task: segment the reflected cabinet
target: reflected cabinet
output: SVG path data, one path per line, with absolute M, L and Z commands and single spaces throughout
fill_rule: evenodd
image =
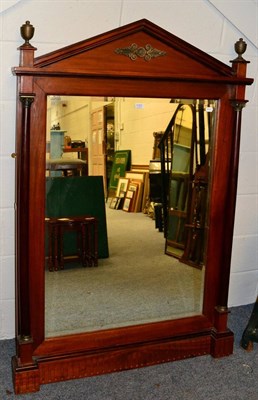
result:
M 242 57 L 247 47 L 242 38 L 235 43 L 236 56 L 228 66 L 149 21 L 143 19 L 35 58 L 36 49 L 31 43 L 35 29 L 28 20 L 21 28 L 20 65 L 12 68 L 17 80 L 16 161 L 16 353 L 12 359 L 14 388 L 17 394 L 38 391 L 43 384 L 136 368 L 207 354 L 217 358 L 233 353 L 234 335 L 227 327 L 228 311 L 227 305 L 238 170 L 242 108 L 246 105 L 245 88 L 254 81 L 246 76 L 247 61 Z M 87 137 L 89 172 L 81 173 L 85 159 L 66 158 L 73 153 L 65 150 L 70 133 L 64 123 L 64 110 L 74 111 L 69 100 L 80 103 L 78 110 L 89 110 L 89 119 L 96 108 L 113 107 L 112 134 L 116 138 L 116 114 L 119 109 L 119 123 L 123 124 L 123 107 L 128 104 L 139 113 L 145 108 L 154 119 L 155 112 L 163 117 L 162 122 L 148 133 L 152 139 L 154 131 L 162 131 L 158 154 L 162 184 L 162 200 L 164 224 L 164 245 L 161 252 L 167 264 L 155 260 L 143 245 L 141 257 L 134 259 L 138 269 L 130 273 L 128 261 L 119 265 L 127 273 L 125 278 L 113 282 L 111 227 L 106 223 L 107 213 L 102 173 L 92 173 L 90 162 L 99 172 L 107 155 L 103 150 L 103 121 L 98 119 L 95 130 L 89 131 Z M 59 142 L 54 158 L 51 152 L 51 129 L 60 123 L 66 141 Z M 90 255 L 93 247 L 95 263 L 76 264 Z M 158 305 L 158 315 L 148 313 L 146 303 Z M 70 166 L 64 175 L 62 169 L 48 168 L 53 164 Z M 127 189 L 128 195 L 141 186 L 132 183 Z M 52 114 L 60 119 L 50 120 L 49 106 L 54 107 Z M 145 175 L 138 171 L 130 174 L 136 179 Z M 49 233 L 50 221 L 56 221 L 54 229 Z M 97 221 L 97 232 L 88 222 Z M 139 129 L 139 143 L 143 143 L 142 129 Z M 109 209 L 109 213 L 125 211 Z M 71 254 L 76 254 L 76 260 L 71 259 Z M 144 278 L 139 274 L 145 270 Z

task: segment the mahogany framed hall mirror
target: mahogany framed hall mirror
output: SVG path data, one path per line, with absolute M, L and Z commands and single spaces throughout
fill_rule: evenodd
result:
M 38 57 L 34 57 L 35 49 L 30 43 L 34 29 L 28 20 L 20 29 L 25 42 L 20 48 L 20 65 L 12 69 L 17 78 L 16 196 L 16 353 L 12 360 L 15 393 L 37 392 L 42 384 L 147 366 L 207 354 L 217 357 L 227 356 L 233 352 L 233 333 L 227 328 L 227 303 L 236 194 L 242 107 L 246 106 L 245 87 L 254 81 L 246 77 L 245 44 L 241 38 L 235 46 L 238 56 L 231 62 L 232 66 L 226 65 L 147 20 L 144 19 Z M 177 296 L 175 286 L 168 286 L 168 300 L 163 293 L 159 306 L 160 317 L 145 314 L 144 303 L 151 302 L 152 295 L 163 284 L 158 281 L 158 261 L 142 248 L 142 253 L 148 272 L 144 279 L 145 283 L 151 278 L 150 287 L 135 304 L 137 286 L 141 287 L 139 275 L 142 260 L 120 292 L 116 304 L 112 302 L 116 285 L 111 283 L 112 267 L 105 271 L 105 260 L 96 268 L 78 268 L 86 292 L 96 294 L 97 304 L 105 287 L 98 282 L 102 279 L 110 284 L 101 307 L 96 308 L 82 297 L 83 301 L 75 303 L 75 293 L 80 291 L 76 285 L 66 295 L 73 310 L 69 318 L 65 308 L 66 300 L 60 300 L 60 293 L 49 299 L 50 285 L 55 286 L 64 275 L 62 270 L 49 271 L 46 262 L 46 242 L 50 240 L 46 233 L 46 213 L 49 182 L 85 182 L 81 177 L 67 177 L 51 174 L 46 168 L 49 127 L 49 105 L 52 100 L 60 99 L 64 109 L 70 101 L 80 99 L 92 107 L 101 105 L 119 107 L 131 102 L 138 113 L 143 107 L 150 110 L 149 117 L 161 110 L 164 131 L 175 111 L 176 103 L 183 105 L 202 104 L 205 108 L 204 120 L 212 116 L 208 138 L 204 138 L 208 171 L 204 229 L 205 235 L 201 268 L 195 268 L 164 253 L 165 241 L 162 251 L 169 263 L 164 280 L 170 282 L 170 274 L 177 270 L 183 295 Z M 198 282 L 198 306 L 192 307 L 196 298 L 188 299 L 189 308 L 185 310 L 186 294 Z M 123 300 L 132 308 L 121 312 L 121 318 L 110 323 L 110 318 Z M 56 321 L 61 318 L 72 321 L 67 330 L 59 328 Z M 176 147 L 188 154 L 191 138 L 186 142 L 178 142 Z M 68 282 L 72 282 L 76 273 L 75 269 L 64 268 Z M 97 202 L 97 191 L 89 184 L 86 191 L 92 195 L 91 202 Z M 96 319 L 103 312 L 102 322 L 91 325 L 87 318 Z M 131 297 L 126 300 L 126 285 L 131 287 Z M 157 128 L 154 118 L 149 124 L 153 127 L 150 137 Z M 48 312 L 54 313 L 52 329 Z M 53 200 L 55 206 L 60 203 L 60 195 Z M 99 142 L 91 133 L 88 140 Z M 107 217 L 105 203 L 102 218 Z M 139 139 L 143 129 L 136 129 Z M 107 231 L 108 243 L 111 247 L 108 227 Z M 129 219 L 130 213 L 120 212 Z M 72 189 L 65 189 L 70 196 Z M 174 311 L 177 303 L 180 311 Z M 135 310 L 140 312 L 132 317 Z M 84 322 L 78 327 L 79 320 Z

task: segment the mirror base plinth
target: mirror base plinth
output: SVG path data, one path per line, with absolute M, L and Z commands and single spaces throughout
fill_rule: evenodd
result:
M 20 365 L 18 357 L 14 356 L 12 359 L 12 367 L 13 383 L 15 394 L 20 394 L 36 392 L 40 390 L 40 372 L 37 363 L 30 364 Z
M 215 358 L 219 358 L 231 355 L 233 352 L 234 338 L 234 334 L 229 330 L 224 331 L 226 332 L 219 332 L 215 329 L 212 333 L 211 338 L 211 355 Z
M 34 392 L 40 390 L 40 385 L 69 380 L 83 378 L 151 366 L 199 356 L 208 355 L 215 357 L 221 357 L 230 355 L 233 351 L 233 334 L 229 331 L 219 334 L 217 332 L 209 331 L 203 333 L 193 334 L 191 338 L 184 337 L 175 339 L 171 338 L 161 342 L 124 346 L 120 348 L 100 349 L 93 353 L 73 354 L 56 356 L 52 359 L 51 357 L 40 357 L 37 361 L 37 365 L 21 367 L 17 367 L 16 358 L 14 357 L 13 365 L 14 379 L 14 385 L 16 393 L 25 393 Z

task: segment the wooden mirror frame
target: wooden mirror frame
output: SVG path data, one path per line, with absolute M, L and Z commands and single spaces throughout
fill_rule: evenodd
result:
M 246 103 L 245 96 L 245 87 L 254 81 L 245 77 L 247 63 L 242 56 L 246 46 L 241 38 L 234 47 L 238 55 L 230 67 L 185 42 L 147 20 L 143 19 L 87 40 L 74 44 L 34 59 L 35 48 L 30 44 L 34 29 L 28 20 L 20 30 L 25 42 L 20 48 L 20 66 L 13 68 L 13 74 L 17 76 L 16 205 L 16 353 L 12 360 L 15 393 L 37 392 L 41 384 L 135 368 L 207 354 L 217 357 L 227 356 L 233 352 L 233 334 L 227 327 L 228 308 L 227 304 L 238 170 L 241 112 Z M 191 317 L 106 330 L 44 339 L 44 238 L 45 190 L 46 108 L 47 95 L 68 95 L 177 98 L 218 99 L 218 111 L 212 158 L 212 177 L 209 208 L 209 231 L 204 293 L 203 314 Z

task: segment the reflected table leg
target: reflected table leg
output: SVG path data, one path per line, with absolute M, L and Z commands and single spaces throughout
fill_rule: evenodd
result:
M 48 269 L 49 271 L 53 271 L 53 254 L 52 250 L 53 242 L 53 227 L 48 218 L 45 219 L 48 235 Z
M 59 249 L 59 261 L 60 269 L 64 269 L 64 254 L 63 250 L 64 242 L 64 224 L 60 224 L 58 227 L 57 232 L 57 245 Z
M 97 222 L 96 218 L 92 217 L 87 217 L 83 222 L 81 225 L 82 233 L 82 243 L 83 265 L 85 266 L 98 266 L 98 239 Z
M 57 271 L 58 269 L 59 264 L 58 255 L 58 247 L 59 237 L 58 228 L 58 224 L 55 224 L 53 228 L 54 247 L 53 245 L 54 249 L 54 270 Z

